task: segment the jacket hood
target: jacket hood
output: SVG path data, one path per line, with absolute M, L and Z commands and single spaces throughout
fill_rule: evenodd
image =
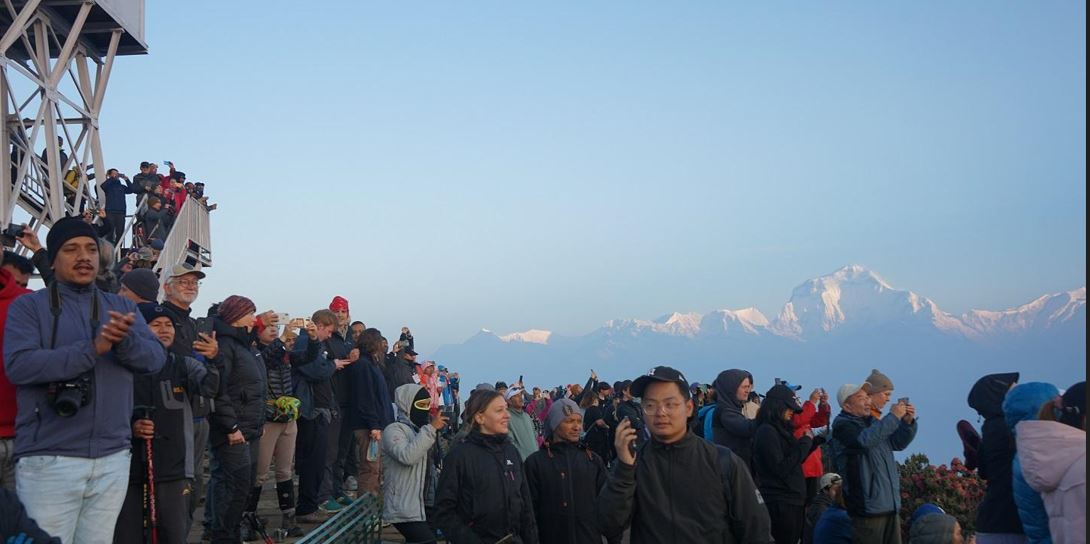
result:
M 29 293 L 31 291 L 22 287 L 15 283 L 13 276 L 6 270 L 0 269 L 0 300 L 11 300 L 23 294 Z
M 416 395 L 422 387 L 414 383 L 401 385 L 394 390 L 394 403 L 397 407 L 399 416 L 403 415 L 407 418 L 409 414 Z
M 1017 424 L 1024 421 L 1037 419 L 1037 415 L 1042 405 L 1052 400 L 1059 395 L 1059 391 L 1054 385 L 1041 382 L 1030 382 L 1013 387 L 1007 394 L 1002 406 L 1006 423 L 1013 433 Z
M 744 401 L 738 401 L 735 397 L 736 391 L 743 381 L 747 378 L 753 383 L 753 378 L 751 373 L 747 371 L 739 369 L 732 369 L 723 371 L 719 374 L 714 383 L 714 387 L 717 395 L 717 404 L 729 408 L 740 409 L 744 405 Z
M 1060 423 L 1051 421 L 1025 421 L 1017 424 L 1017 445 L 1023 473 L 1030 486 L 1038 492 L 1048 492 L 1056 489 L 1072 466 L 1076 464 L 1085 465 L 1085 453 L 1086 435 L 1085 431 Z
M 216 316 L 211 318 L 213 321 L 213 329 L 218 337 L 228 336 L 234 339 L 240 343 L 248 346 L 251 341 L 251 333 L 244 328 L 237 327 L 233 327 Z
M 924 516 L 913 522 L 910 528 L 910 542 L 914 544 L 948 544 L 952 542 L 956 521 L 952 516 L 940 513 L 932 513 Z
M 968 397 L 968 405 L 984 418 L 1003 417 L 1003 402 L 1012 384 L 1016 383 L 1020 377 L 1018 372 L 987 375 L 979 379 L 972 388 Z

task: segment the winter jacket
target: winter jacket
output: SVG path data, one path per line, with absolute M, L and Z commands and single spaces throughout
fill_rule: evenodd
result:
M 156 482 L 168 482 L 194 478 L 194 466 L 193 420 L 189 393 L 215 396 L 219 387 L 219 372 L 216 368 L 189 357 L 181 357 L 167 351 L 167 360 L 162 370 L 155 374 L 139 375 L 135 377 L 133 389 L 134 405 L 134 420 L 148 416 L 141 407 L 151 407 L 150 419 L 154 422 L 155 435 L 152 441 L 153 461 Z M 145 439 L 133 437 L 132 444 L 134 453 L 130 465 L 130 483 L 142 483 L 146 478 Z
M 16 406 L 16 388 L 8 379 L 3 367 L 3 361 L 0 359 L 0 439 L 9 439 L 15 436 Z M 0 268 L 0 331 L 4 330 L 9 306 L 16 297 L 32 292 L 15 283 L 14 279 L 9 271 Z M 0 334 L 0 357 L 3 353 L 3 334 Z
M 294 392 L 292 372 L 289 355 L 286 347 L 281 340 L 277 339 L 268 345 L 257 344 L 259 351 L 266 370 L 266 397 L 267 401 L 276 399 L 283 396 L 293 396 Z
M 8 379 L 17 387 L 16 395 L 19 408 L 16 420 L 15 457 L 55 455 L 95 459 L 130 449 L 133 374 L 159 372 L 165 361 L 165 353 L 160 342 L 152 333 L 134 303 L 117 295 L 102 292 L 94 287 L 80 287 L 57 282 L 55 286 L 60 300 L 60 312 L 56 337 L 52 335 L 54 317 L 50 309 L 50 287 L 17 298 L 9 306 L 4 337 L 4 364 Z M 91 328 L 92 297 L 98 297 L 100 326 L 109 320 L 109 311 L 134 314 L 135 320 L 128 335 L 105 354 L 97 355 L 93 340 L 98 331 Z M 82 407 L 71 417 L 60 417 L 54 409 L 47 392 L 50 383 L 77 380 L 81 376 L 92 376 L 89 404 Z
M 845 503 L 851 516 L 880 516 L 899 512 L 901 503 L 899 474 L 893 451 L 903 451 L 911 443 L 917 431 L 917 422 L 906 423 L 889 413 L 879 420 L 869 416 L 859 417 L 841 411 L 833 423 L 833 437 L 837 444 L 837 465 L 840 469 L 844 484 Z
M 145 235 L 147 239 L 165 239 L 169 233 L 170 225 L 168 214 L 165 207 L 161 207 L 157 209 L 153 209 L 149 207 L 143 212 L 143 220 L 145 227 Z
M 169 301 L 164 301 L 162 305 L 170 316 L 173 322 L 175 330 L 175 338 L 168 350 L 180 356 L 191 357 L 203 360 L 203 356 L 195 353 L 192 348 L 193 343 L 198 338 L 196 320 L 191 317 L 191 308 L 184 309 Z M 205 417 L 211 414 L 214 396 L 190 395 L 193 413 L 193 417 Z M 215 366 L 221 364 L 221 357 L 218 353 L 212 362 Z
M 264 423 L 266 379 L 264 362 L 251 344 L 252 336 L 246 329 L 233 327 L 214 316 L 213 325 L 219 346 L 220 362 L 220 386 L 213 412 L 210 417 L 210 441 L 214 446 L 227 441 L 227 435 L 240 430 L 247 442 L 253 442 L 262 435 Z
M 444 460 L 444 467 L 440 475 L 434 522 L 452 544 L 492 544 L 511 533 L 513 544 L 537 544 L 538 536 L 530 492 L 518 450 L 509 442 L 506 435 L 485 435 L 475 430 L 469 433 L 465 441 L 454 447 Z
M 425 506 L 434 504 L 436 480 L 435 464 L 431 458 L 437 439 L 437 431 L 430 423 L 418 428 L 409 419 L 409 413 L 420 385 L 408 384 L 397 388 L 395 402 L 398 410 L 397 419 L 383 430 L 381 438 L 384 503 L 383 521 L 389 523 L 426 522 Z
M 522 461 L 538 450 L 536 435 L 531 417 L 523 410 L 516 410 L 509 408 L 508 412 L 510 416 L 509 429 L 509 438 L 519 452 Z
M 794 428 L 794 436 L 799 439 L 809 430 L 826 426 L 830 421 L 831 409 L 828 403 L 823 403 L 816 407 L 811 401 L 807 400 L 803 405 L 803 412 L 793 416 L 792 421 Z M 820 478 L 825 472 L 822 462 L 821 449 L 816 447 L 804 461 L 802 466 L 804 478 Z
M 808 435 L 797 439 L 787 427 L 766 423 L 758 426 L 753 443 L 753 460 L 759 488 L 765 501 L 797 506 L 804 506 L 807 498 L 805 478 L 803 474 L 802 464 L 810 452 L 812 440 Z
M 61 538 L 52 537 L 40 528 L 35 521 L 28 514 L 15 492 L 4 488 L 0 488 L 0 542 L 11 543 L 18 543 L 31 541 L 35 544 L 61 544 Z M 20 534 L 31 540 L 21 540 Z
M 415 364 L 407 361 L 401 357 L 397 357 L 392 360 L 387 360 L 385 368 L 383 372 L 388 390 L 388 397 L 393 399 L 395 390 L 402 385 L 414 383 L 413 379 L 416 373 Z
M 1017 425 L 1017 444 L 1022 467 L 1022 473 L 1030 487 L 1042 495 L 1049 518 L 1050 533 L 1055 543 L 1086 543 L 1086 431 L 1060 423 L 1051 421 L 1023 421 Z
M 322 342 L 311 341 L 305 332 L 301 332 L 297 338 L 290 356 L 293 369 L 294 396 L 300 400 L 300 418 L 310 420 L 319 417 L 319 409 L 332 410 L 332 391 L 331 378 L 336 371 L 336 366 Z
M 352 402 L 344 421 L 354 430 L 366 429 L 368 430 L 383 429 L 395 420 L 392 411 L 392 403 L 388 388 L 378 364 L 371 361 L 364 354 L 360 360 L 346 367 L 342 372 L 348 372 Z
M 1015 373 L 986 375 L 975 383 L 968 396 L 968 403 L 983 419 L 981 442 L 977 450 L 978 464 L 978 473 L 986 482 L 985 494 L 977 510 L 976 527 L 978 532 L 992 534 L 1023 534 L 1023 529 L 1013 497 L 1013 483 L 1012 464 L 1015 453 L 1015 442 L 1003 416 L 1002 403 L 1012 383 L 1016 383 L 1019 375 Z
M 1049 526 L 1049 518 L 1041 495 L 1030 486 L 1026 480 L 1021 465 L 1020 455 L 1016 453 L 1012 463 L 1013 483 L 1013 496 L 1024 531 L 1029 543 L 1048 544 L 1052 542 Z M 1003 402 L 1004 417 L 1009 430 L 1017 437 L 1016 426 L 1023 421 L 1036 420 L 1041 406 L 1047 402 L 1051 402 L 1059 393 L 1058 389 L 1049 383 L 1031 382 L 1018 385 L 1009 391 Z
M 598 512 L 596 498 L 606 483 L 608 476 L 605 465 L 601 458 L 591 451 L 577 444 L 564 442 L 555 442 L 546 445 L 526 460 L 525 469 L 536 516 L 539 538 L 541 544 L 602 544 L 602 536 L 598 524 Z
M 605 537 L 618 537 L 630 527 L 632 544 L 644 544 L 678 542 L 723 543 L 771 543 L 769 515 L 745 465 L 728 449 L 706 442 L 690 432 L 678 442 L 667 444 L 652 440 L 638 449 L 635 466 L 618 462 L 598 498 L 599 525 Z
M 743 381 L 747 378 L 752 382 L 752 375 L 748 372 L 741 370 L 728 370 L 720 373 L 715 381 L 714 386 L 717 393 L 717 406 L 712 428 L 714 443 L 728 448 L 742 459 L 748 467 L 752 469 L 752 440 L 758 425 L 756 420 L 746 418 L 742 411 L 744 403 L 735 399 L 735 393 Z
M 812 544 L 814 541 L 814 534 L 817 525 L 822 516 L 834 503 L 831 497 L 826 492 L 818 492 L 810 504 L 806 507 L 805 514 L 803 538 L 802 540 L 803 544 Z
M 346 373 L 342 371 L 340 372 L 335 372 L 331 379 L 332 390 L 335 401 L 338 407 L 342 409 L 347 408 L 351 404 L 349 379 Z M 344 338 L 340 331 L 335 331 L 332 335 L 325 343 L 329 356 L 332 361 L 347 359 L 349 354 L 354 346 Z
M 123 214 L 127 212 L 126 194 L 137 194 L 139 189 L 133 186 L 132 182 L 125 180 L 124 185 L 121 179 L 115 177 L 106 179 L 100 186 L 105 196 L 105 206 L 104 208 L 107 213 L 119 213 Z
M 829 506 L 820 517 L 814 529 L 813 538 L 813 544 L 853 544 L 853 531 L 851 518 L 846 510 L 834 504 Z

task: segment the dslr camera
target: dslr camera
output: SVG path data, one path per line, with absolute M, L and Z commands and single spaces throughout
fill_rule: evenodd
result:
M 47 399 L 57 414 L 62 417 L 73 417 L 81 407 L 87 406 L 91 402 L 93 393 L 93 371 L 88 371 L 71 380 L 49 383 L 47 391 Z

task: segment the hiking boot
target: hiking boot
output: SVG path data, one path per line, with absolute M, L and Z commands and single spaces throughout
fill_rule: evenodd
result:
M 335 514 L 344 508 L 344 505 L 334 499 L 329 499 L 327 502 L 319 506 L 319 509 L 324 512 L 330 514 Z
M 337 502 L 344 506 L 349 506 L 353 503 L 353 499 L 345 495 L 343 495 L 335 500 L 337 501 Z
M 242 541 L 245 542 L 257 541 L 259 538 L 249 522 L 243 521 L 240 528 L 240 536 Z
M 287 537 L 296 538 L 301 537 L 305 535 L 305 531 L 299 527 L 296 521 L 296 517 L 293 511 L 286 511 L 282 513 L 282 519 L 281 528 L 285 533 Z
M 316 510 L 316 511 L 306 514 L 294 516 L 297 523 L 316 524 L 322 524 L 328 517 L 320 510 Z

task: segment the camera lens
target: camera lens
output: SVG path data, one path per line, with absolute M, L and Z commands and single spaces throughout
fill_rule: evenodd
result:
M 54 404 L 54 408 L 57 414 L 62 417 L 71 417 L 77 412 L 81 405 L 82 395 L 78 389 L 67 389 L 58 393 Z

